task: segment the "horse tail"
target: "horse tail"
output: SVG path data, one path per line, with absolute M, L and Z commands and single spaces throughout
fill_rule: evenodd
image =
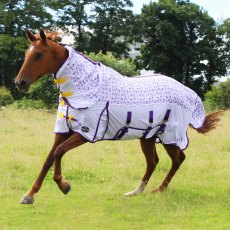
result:
M 214 129 L 218 126 L 218 124 L 220 121 L 220 117 L 223 115 L 224 111 L 225 110 L 218 110 L 220 111 L 213 112 L 206 115 L 205 118 L 203 125 L 203 126 L 197 129 L 196 129 L 198 133 L 205 134 Z

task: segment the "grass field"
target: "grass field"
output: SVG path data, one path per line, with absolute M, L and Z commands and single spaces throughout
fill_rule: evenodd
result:
M 170 160 L 161 145 L 157 146 L 160 161 L 143 195 L 131 198 L 125 198 L 123 194 L 135 188 L 144 174 L 145 168 L 145 160 L 140 148 L 138 140 L 118 142 L 99 142 L 95 144 L 87 144 L 71 151 L 63 157 L 63 173 L 72 185 L 72 190 L 66 196 L 61 193 L 52 179 L 52 169 L 49 173 L 40 191 L 36 196 L 34 205 L 20 205 L 19 201 L 31 186 L 41 168 L 44 160 L 52 145 L 55 114 L 42 111 L 31 111 L 2 108 L 0 112 L 0 176 L 1 180 L 0 187 L 0 229 L 77 229 L 81 230 L 114 229 L 158 229 L 166 230 L 171 229 L 202 229 L 213 230 L 230 229 L 230 111 L 227 111 L 222 119 L 222 125 L 208 136 L 203 136 L 189 129 L 190 147 L 185 151 L 187 158 L 171 183 L 167 191 L 161 194 L 153 194 L 149 191 L 158 186 L 166 174 L 170 166 Z

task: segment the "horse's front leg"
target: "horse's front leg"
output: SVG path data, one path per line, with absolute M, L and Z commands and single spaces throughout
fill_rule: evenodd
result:
M 34 201 L 34 194 L 38 192 L 40 189 L 42 185 L 44 179 L 48 171 L 52 165 L 54 161 L 54 154 L 57 147 L 58 146 L 64 141 L 68 139 L 70 136 L 70 134 L 56 134 L 53 146 L 41 170 L 39 175 L 34 183 L 32 187 L 26 194 L 22 199 L 20 202 L 22 204 L 32 204 Z
M 67 194 L 71 188 L 69 183 L 63 178 L 61 170 L 61 160 L 64 154 L 68 151 L 83 144 L 87 142 L 87 140 L 77 133 L 74 133 L 65 141 L 58 146 L 55 151 L 54 156 L 55 160 L 54 177 L 53 177 L 55 182 L 56 182 L 61 191 L 65 194 Z

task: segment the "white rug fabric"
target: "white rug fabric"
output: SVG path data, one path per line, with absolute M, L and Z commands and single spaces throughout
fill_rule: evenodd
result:
M 195 92 L 172 78 L 159 74 L 153 74 L 149 76 L 127 77 L 123 76 L 114 70 L 100 63 L 94 62 L 74 50 L 70 46 L 65 46 L 69 53 L 69 57 L 54 77 L 61 94 L 55 127 L 55 133 L 66 133 L 71 130 L 75 132 L 79 133 L 89 141 L 94 142 L 101 140 L 121 140 L 141 138 L 155 138 L 166 144 L 176 144 L 180 149 L 184 149 L 188 146 L 187 130 L 189 125 L 198 128 L 202 127 L 205 116 L 204 108 L 201 100 Z

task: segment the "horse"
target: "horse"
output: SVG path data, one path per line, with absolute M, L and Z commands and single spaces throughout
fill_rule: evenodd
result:
M 217 127 L 223 111 L 217 111 L 206 115 L 200 97 L 193 91 L 182 84 L 171 78 L 160 74 L 155 74 L 148 76 L 126 77 L 99 62 L 94 62 L 82 54 L 69 47 L 58 42 L 58 33 L 46 33 L 41 29 L 37 36 L 27 29 L 25 33 L 31 44 L 26 52 L 24 61 L 15 81 L 16 85 L 20 91 L 24 92 L 28 91 L 30 86 L 47 73 L 51 73 L 60 92 L 57 116 L 55 127 L 55 136 L 53 145 L 36 180 L 29 191 L 25 194 L 20 202 L 22 204 L 33 204 L 35 195 L 40 189 L 49 169 L 54 165 L 54 173 L 53 178 L 62 192 L 66 194 L 70 191 L 71 187 L 68 181 L 63 177 L 61 169 L 61 160 L 65 153 L 74 148 L 89 142 L 93 143 L 104 140 L 121 140 L 140 139 L 141 148 L 146 160 L 146 171 L 139 185 L 132 191 L 124 194 L 127 196 L 134 196 L 143 192 L 159 160 L 156 150 L 155 144 L 159 142 L 163 145 L 172 162 L 171 168 L 163 181 L 158 188 L 152 192 L 162 192 L 167 188 L 171 180 L 185 159 L 184 149 L 188 147 L 187 127 L 195 129 L 198 133 L 205 134 Z

